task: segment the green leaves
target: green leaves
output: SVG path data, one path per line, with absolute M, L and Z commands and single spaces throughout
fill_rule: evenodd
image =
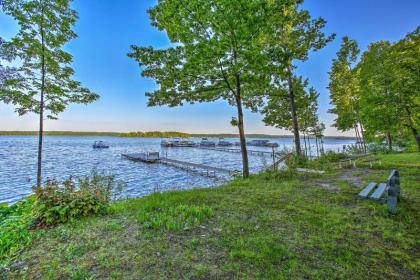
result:
M 332 68 L 329 74 L 330 82 L 328 88 L 330 92 L 331 103 L 334 107 L 328 111 L 337 115 L 334 125 L 340 130 L 346 131 L 355 127 L 360 121 L 360 110 L 358 102 L 359 102 L 360 94 L 359 90 L 358 69 L 353 66 L 358 57 L 360 51 L 356 41 L 351 40 L 346 36 L 342 40 L 341 48 L 337 53 L 337 58 L 333 60 Z
M 392 146 L 392 137 L 406 138 L 407 132 L 412 133 L 420 151 L 420 138 L 418 133 L 420 113 L 420 91 L 419 87 L 420 81 L 419 69 L 420 59 L 420 27 L 413 32 L 409 34 L 403 39 L 396 43 L 385 41 L 370 43 L 368 50 L 363 53 L 361 60 L 357 61 L 359 52 L 356 42 L 344 37 L 341 48 L 337 55 L 337 59 L 333 60 L 333 65 L 330 74 L 330 82 L 329 86 L 331 99 L 334 107 L 330 112 L 338 115 L 335 125 L 342 130 L 347 130 L 362 122 L 366 135 L 372 141 L 377 139 L 381 141 L 386 137 L 390 150 Z
M 261 68 L 268 57 L 264 54 L 262 40 L 268 27 L 266 19 L 270 12 L 269 6 L 274 7 L 265 1 L 225 1 L 221 0 L 209 1 L 200 0 L 188 1 L 171 1 L 167 0 L 158 2 L 149 12 L 153 25 L 167 32 L 169 39 L 177 46 L 162 50 L 157 50 L 151 47 L 144 47 L 132 46 L 132 51 L 128 56 L 137 60 L 142 68 L 142 76 L 154 79 L 158 85 L 159 89 L 147 93 L 150 106 L 168 105 L 173 106 L 179 106 L 186 102 L 190 103 L 199 102 L 210 102 L 219 99 L 226 99 L 231 105 L 236 105 L 235 95 L 241 94 L 245 106 L 255 109 L 256 103 L 260 103 L 263 93 L 260 85 L 268 82 L 268 77 Z M 238 73 L 241 79 L 241 93 L 237 92 L 236 83 Z
M 303 80 L 302 77 L 294 77 L 293 82 L 293 86 L 296 104 L 296 111 L 301 131 L 307 132 L 314 129 L 318 125 L 317 108 L 317 99 L 319 95 L 314 88 L 308 88 L 308 80 Z M 268 98 L 268 101 L 266 106 L 262 112 L 265 116 L 263 120 L 266 124 L 282 129 L 293 130 L 292 114 L 291 113 L 290 102 L 288 94 L 287 85 L 279 82 L 277 90 L 272 92 Z
M 81 86 L 79 82 L 72 80 L 73 70 L 70 66 L 73 57 L 62 49 L 65 43 L 77 36 L 71 29 L 77 18 L 76 12 L 70 8 L 71 0 L 37 1 L 22 1 L 4 0 L 1 4 L 3 11 L 16 19 L 20 28 L 17 35 L 11 41 L 0 44 L 0 60 L 7 56 L 8 60 L 13 60 L 18 65 L 15 70 L 14 75 L 0 76 L 3 81 L 0 87 L 0 101 L 16 105 L 16 111 L 21 115 L 31 112 L 40 113 L 40 95 L 43 91 L 45 101 L 44 108 L 48 113 L 48 117 L 54 119 L 71 103 L 81 103 L 86 104 L 98 99 L 98 95 Z

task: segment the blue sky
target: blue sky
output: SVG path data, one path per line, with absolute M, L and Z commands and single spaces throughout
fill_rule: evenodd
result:
M 147 9 L 155 4 L 155 0 L 126 0 L 122 1 L 104 0 L 74 0 L 73 7 L 79 14 L 79 19 L 75 27 L 78 38 L 69 43 L 66 48 L 74 57 L 73 66 L 76 72 L 75 78 L 94 91 L 101 95 L 101 100 L 87 106 L 72 105 L 60 117 L 58 121 L 47 121 L 46 130 L 101 131 L 129 131 L 174 130 L 196 133 L 203 132 L 211 133 L 222 132 L 237 133 L 229 123 L 231 117 L 236 115 L 236 110 L 223 101 L 213 103 L 189 105 L 179 108 L 157 107 L 151 108 L 146 106 L 147 100 L 143 93 L 154 89 L 154 81 L 140 77 L 140 67 L 126 55 L 131 44 L 153 46 L 159 48 L 167 47 L 169 43 L 165 34 L 150 26 Z M 381 40 L 396 41 L 415 29 L 420 23 L 420 0 L 356 0 L 348 1 L 326 0 L 306 0 L 303 7 L 309 10 L 314 17 L 320 16 L 327 20 L 326 33 L 337 33 L 336 40 L 320 51 L 311 54 L 308 61 L 299 65 L 297 73 L 308 78 L 311 84 L 320 92 L 319 107 L 320 118 L 327 124 L 326 135 L 341 135 L 333 128 L 329 127 L 335 117 L 327 113 L 329 106 L 328 90 L 326 89 L 331 62 L 339 48 L 341 37 L 347 35 L 357 40 L 363 52 L 370 42 Z M 32 115 L 18 117 L 11 106 L 0 104 L 0 130 L 37 130 L 36 116 Z M 245 120 L 246 133 L 284 134 L 286 132 L 263 125 L 260 114 L 247 112 Z M 0 12 L 0 36 L 9 39 L 17 32 L 17 26 L 12 19 Z

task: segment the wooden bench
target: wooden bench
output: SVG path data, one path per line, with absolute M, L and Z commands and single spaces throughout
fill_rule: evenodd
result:
M 365 199 L 371 199 L 377 201 L 384 202 L 382 203 L 387 203 L 389 213 L 396 213 L 397 202 L 398 203 L 400 199 L 400 178 L 398 170 L 392 170 L 390 175 L 385 183 L 378 184 L 374 182 L 369 183 L 359 194 L 359 197 Z

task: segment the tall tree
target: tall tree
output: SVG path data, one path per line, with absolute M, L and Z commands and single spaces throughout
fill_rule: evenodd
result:
M 292 123 L 296 153 L 300 155 L 301 152 L 297 108 L 297 104 L 295 96 L 295 90 L 293 87 L 293 71 L 295 67 L 294 63 L 297 61 L 306 61 L 308 58 L 308 53 L 312 51 L 316 51 L 322 48 L 329 42 L 334 39 L 335 34 L 327 36 L 322 32 L 326 22 L 323 18 L 312 19 L 309 12 L 300 8 L 304 0 L 288 0 L 276 16 L 271 18 L 272 31 L 269 33 L 267 42 L 270 49 L 269 53 L 272 55 L 272 62 L 274 75 L 278 76 L 287 81 L 289 105 L 292 118 Z
M 381 41 L 370 44 L 368 50 L 362 54 L 362 58 L 359 64 L 360 70 L 360 88 L 362 92 L 360 96 L 360 109 L 361 117 L 366 128 L 366 132 L 371 136 L 383 135 L 386 139 L 389 150 L 392 150 L 392 138 L 401 128 L 401 122 L 399 122 L 401 112 L 398 104 L 399 100 L 399 93 L 394 90 L 391 85 L 394 78 L 392 72 L 393 67 L 389 56 L 392 44 L 387 41 Z
M 249 174 L 248 159 L 244 127 L 243 107 L 256 111 L 263 102 L 263 93 L 270 81 L 266 68 L 270 60 L 265 48 L 264 39 L 269 29 L 271 19 L 282 9 L 287 0 L 277 1 L 245 0 L 160 0 L 149 12 L 152 24 L 160 30 L 165 30 L 173 46 L 162 50 L 158 50 L 151 47 L 132 46 L 132 52 L 128 55 L 138 61 L 143 70 L 141 76 L 155 79 L 159 89 L 146 94 L 149 98 L 149 106 L 167 105 L 172 106 L 180 106 L 184 103 L 207 102 L 223 99 L 238 110 L 235 124 L 238 127 L 243 161 L 243 176 L 247 178 Z
M 70 66 L 73 57 L 63 50 L 63 45 L 77 36 L 71 29 L 77 19 L 77 14 L 70 6 L 71 0 L 4 0 L 0 3 L 5 13 L 13 17 L 18 23 L 20 28 L 17 34 L 11 41 L 3 43 L 1 53 L 7 53 L 20 64 L 15 70 L 23 79 L 11 81 L 0 90 L 0 101 L 16 105 L 16 111 L 21 115 L 31 112 L 39 114 L 38 166 L 37 171 L 37 186 L 41 186 L 42 174 L 42 161 L 44 118 L 56 119 L 59 113 L 63 112 L 70 103 L 79 103 L 88 104 L 100 97 L 86 88 L 82 87 L 80 83 L 72 79 L 74 71 Z
M 397 103 L 393 106 L 398 106 L 399 110 L 398 119 L 412 134 L 417 144 L 418 150 L 420 152 L 420 137 L 419 133 L 420 125 L 420 44 L 420 25 L 416 30 L 410 33 L 403 39 L 392 46 L 389 55 L 387 62 L 391 64 L 392 77 L 393 77 L 391 84 L 392 91 L 398 94 Z
M 363 134 L 363 127 L 361 120 L 359 105 L 360 95 L 359 70 L 357 67 L 357 61 L 360 51 L 357 42 L 346 37 L 342 37 L 342 43 L 340 49 L 337 53 L 337 58 L 333 60 L 331 71 L 329 73 L 329 78 L 330 80 L 328 88 L 330 93 L 331 104 L 334 106 L 328 111 L 338 116 L 335 120 L 334 126 L 343 131 L 354 129 L 358 142 L 364 143 Z
M 289 98 L 289 88 L 288 83 L 280 80 L 274 80 L 275 87 L 273 87 L 268 97 L 266 106 L 262 111 L 264 115 L 264 120 L 265 124 L 290 131 L 294 131 L 294 118 L 293 116 Z M 301 131 L 305 134 L 309 133 L 318 124 L 317 107 L 317 99 L 319 95 L 314 88 L 308 86 L 308 80 L 303 80 L 302 77 L 293 77 L 292 84 L 294 91 L 294 97 L 296 104 L 295 110 L 297 118 L 296 121 L 299 123 Z

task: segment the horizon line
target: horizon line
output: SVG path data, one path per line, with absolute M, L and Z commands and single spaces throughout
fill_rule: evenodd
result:
M 60 130 L 48 130 L 43 133 L 50 134 L 48 133 L 78 134 L 82 137 L 82 134 L 102 134 L 106 136 L 105 134 L 114 135 L 120 134 L 121 135 L 125 135 L 139 133 L 143 133 L 147 134 L 154 133 L 166 133 L 181 134 L 195 136 L 220 136 L 238 136 L 238 133 L 193 133 L 178 131 L 163 131 L 157 130 L 153 131 L 131 131 L 127 132 L 115 131 L 82 131 Z M 13 135 L 29 135 L 38 134 L 39 132 L 35 130 L 0 130 L 0 136 Z M 246 133 L 245 135 L 251 136 L 254 135 L 270 137 L 293 137 L 293 134 L 276 134 L 254 133 Z M 337 135 L 324 135 L 324 137 L 345 138 L 355 139 L 355 136 Z M 48 136 L 54 136 L 53 134 Z

